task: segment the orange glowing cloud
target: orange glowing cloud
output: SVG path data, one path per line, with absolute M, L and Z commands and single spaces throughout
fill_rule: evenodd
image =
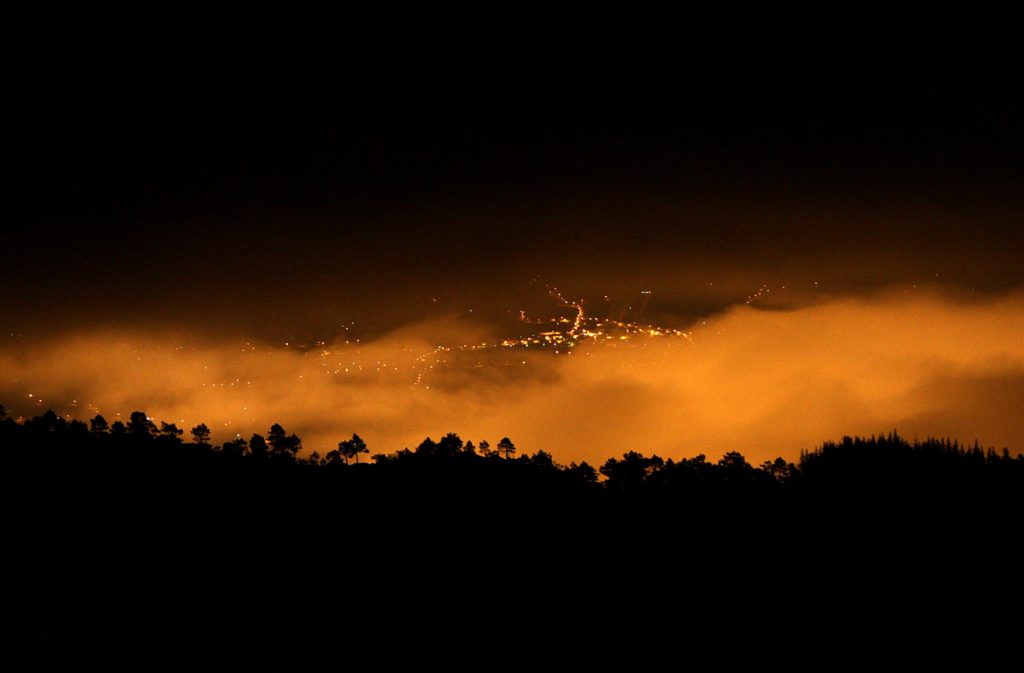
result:
M 1020 450 L 1024 442 L 1024 293 L 978 302 L 955 300 L 936 292 L 894 293 L 868 299 L 840 299 L 795 309 L 769 311 L 738 305 L 694 328 L 692 340 L 656 336 L 614 346 L 583 343 L 567 357 L 526 349 L 438 350 L 438 346 L 501 342 L 491 328 L 449 318 L 408 327 L 367 343 L 319 344 L 303 349 L 184 339 L 165 334 L 96 331 L 35 344 L 25 343 L 0 350 L 0 400 L 15 414 L 32 414 L 48 407 L 83 419 L 101 412 L 110 420 L 142 408 L 153 417 L 187 426 L 205 420 L 218 441 L 265 430 L 275 421 L 303 437 L 306 449 L 323 452 L 354 431 L 365 437 L 372 451 L 389 452 L 451 430 L 476 441 L 511 436 L 523 451 L 548 450 L 559 460 L 599 461 L 628 449 L 677 456 L 740 450 L 753 462 L 780 455 L 790 458 L 825 439 L 897 429 L 904 434 L 950 436 Z

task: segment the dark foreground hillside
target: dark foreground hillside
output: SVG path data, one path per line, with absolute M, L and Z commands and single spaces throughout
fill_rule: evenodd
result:
M 1 650 L 6 671 L 91 666 L 139 670 L 302 670 L 317 663 L 333 668 L 437 665 L 474 670 L 526 666 L 657 668 L 766 662 L 831 667 L 842 662 L 922 664 L 945 662 L 980 668 L 1010 666 L 1021 653 L 1024 597 L 1019 549 L 1024 498 L 1024 459 L 934 440 L 912 445 L 895 436 L 825 445 L 792 466 L 781 460 L 755 468 L 735 453 L 714 464 L 700 457 L 676 462 L 630 452 L 601 466 L 557 466 L 547 454 L 515 457 L 512 443 L 487 456 L 453 435 L 367 463 L 361 443 L 348 441 L 322 461 L 299 457 L 299 439 L 279 432 L 213 448 L 200 430 L 195 442 L 183 443 L 173 425 L 157 429 L 141 413 L 125 424 L 87 426 L 48 414 L 22 423 L 0 419 L 0 476 L 4 562 Z

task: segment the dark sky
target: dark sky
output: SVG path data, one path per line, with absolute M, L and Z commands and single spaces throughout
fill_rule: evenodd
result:
M 8 27 L 5 143 L 10 195 L 2 236 L 3 327 L 31 334 L 113 324 L 173 325 L 270 339 L 329 337 L 351 319 L 379 330 L 448 310 L 498 317 L 543 298 L 534 288 L 538 277 L 585 296 L 629 296 L 645 286 L 657 290 L 652 316 L 686 321 L 740 301 L 763 284 L 793 287 L 792 302 L 813 300 L 813 292 L 858 294 L 895 284 L 940 280 L 961 293 L 998 293 L 1021 285 L 1022 53 L 1017 15 L 940 14 L 927 4 L 898 14 L 856 6 L 824 15 L 809 10 L 753 10 L 739 3 L 716 3 L 714 12 L 667 3 L 615 11 L 508 4 L 483 10 L 436 2 L 418 9 L 359 3 L 331 13 L 88 12 L 14 17 Z

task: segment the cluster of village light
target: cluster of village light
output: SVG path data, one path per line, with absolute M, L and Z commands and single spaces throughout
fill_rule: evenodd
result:
M 571 355 L 575 349 L 585 344 L 595 344 L 603 346 L 619 346 L 643 337 L 681 338 L 693 345 L 692 333 L 687 331 L 587 315 L 582 300 L 567 299 L 555 288 L 549 288 L 549 295 L 558 300 L 562 306 L 575 310 L 574 316 L 561 316 L 545 319 L 529 319 L 522 310 L 518 313 L 522 322 L 548 328 L 521 337 L 509 338 L 496 342 L 486 342 L 453 346 L 439 346 L 417 358 L 417 374 L 413 385 L 429 388 L 425 383 L 427 376 L 431 371 L 452 365 L 451 354 L 507 349 L 514 350 L 524 349 L 549 351 L 557 355 Z M 526 366 L 527 360 L 513 360 L 515 364 Z

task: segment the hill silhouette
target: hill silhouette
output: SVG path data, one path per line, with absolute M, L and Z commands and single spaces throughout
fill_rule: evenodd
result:
M 6 557 L 2 652 L 9 671 L 88 664 L 151 670 L 293 670 L 312 658 L 338 665 L 368 658 L 382 666 L 436 663 L 457 667 L 551 664 L 652 667 L 660 662 L 712 661 L 720 665 L 771 660 L 824 664 L 835 661 L 961 662 L 975 667 L 1006 662 L 1019 651 L 1023 589 L 1018 579 L 1020 516 L 1024 502 L 1024 457 L 945 440 L 908 441 L 896 434 L 826 443 L 792 463 L 780 459 L 753 466 L 739 453 L 674 460 L 629 450 L 596 468 L 585 463 L 559 465 L 549 453 L 522 454 L 508 437 L 475 445 L 452 433 L 391 454 L 377 454 L 356 434 L 325 455 L 301 453 L 301 440 L 276 423 L 267 434 L 213 445 L 205 424 L 186 430 L 134 411 L 126 422 L 67 420 L 50 411 L 23 421 L 0 418 L 0 472 Z

